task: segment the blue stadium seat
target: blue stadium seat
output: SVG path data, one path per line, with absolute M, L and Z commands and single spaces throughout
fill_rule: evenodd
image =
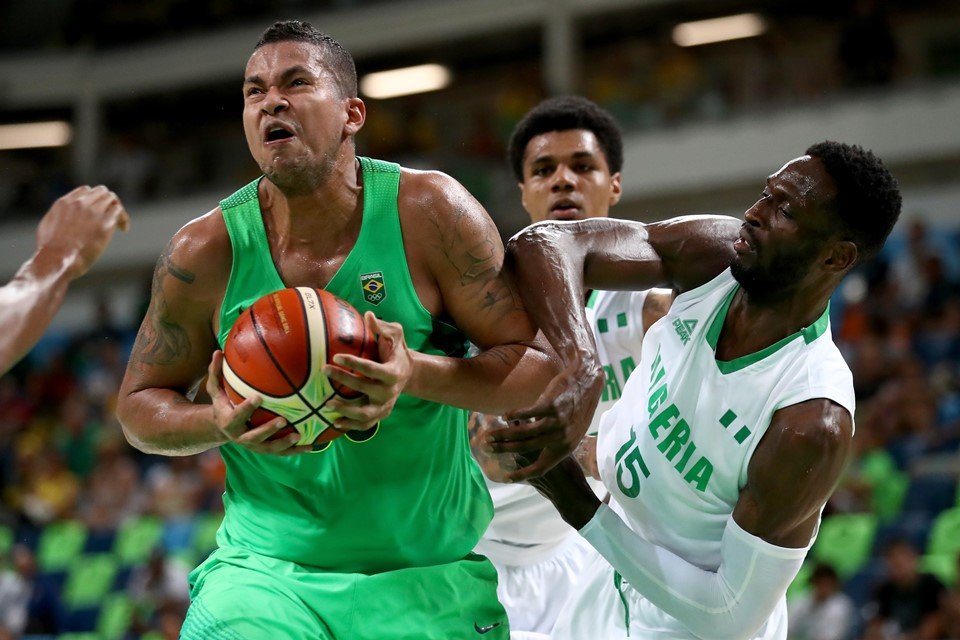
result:
M 891 542 L 900 539 L 908 541 L 916 549 L 919 554 L 923 553 L 927 546 L 927 541 L 929 537 L 934 516 L 925 511 L 908 511 L 902 513 L 893 521 L 878 528 L 873 547 L 873 555 L 880 556 Z
M 957 488 L 956 478 L 948 476 L 932 475 L 912 478 L 903 505 L 903 511 L 925 511 L 931 515 L 935 515 L 954 506 L 956 498 Z

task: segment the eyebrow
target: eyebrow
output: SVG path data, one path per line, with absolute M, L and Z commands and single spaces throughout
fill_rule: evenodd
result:
M 537 164 L 554 160 L 556 156 L 548 154 L 545 154 L 537 157 L 531 160 L 531 164 Z M 576 159 L 591 158 L 596 157 L 594 153 L 587 151 L 578 151 L 571 155 L 572 159 Z
M 310 74 L 310 70 L 306 67 L 302 65 L 295 65 L 284 70 L 280 77 L 280 81 L 281 83 L 289 79 L 293 76 L 303 73 Z M 264 81 L 262 77 L 258 75 L 252 75 L 244 79 L 244 84 L 250 84 L 263 85 Z

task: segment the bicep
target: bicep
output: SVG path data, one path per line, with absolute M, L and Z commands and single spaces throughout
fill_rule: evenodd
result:
M 823 506 L 835 488 L 850 454 L 853 430 L 851 416 L 847 410 L 830 400 L 814 399 L 776 411 L 767 431 L 750 460 L 746 485 L 742 490 L 733 514 L 735 520 L 744 530 L 777 546 L 800 548 L 809 544 Z
M 211 314 L 210 303 L 196 294 L 200 287 L 195 270 L 178 260 L 172 241 L 157 262 L 152 283 L 150 304 L 141 325 L 132 350 L 124 380 L 122 393 L 126 394 L 148 388 L 169 388 L 185 393 L 203 374 L 216 345 L 210 322 Z
M 435 248 L 431 253 L 432 270 L 442 298 L 444 310 L 473 343 L 484 349 L 501 344 L 523 342 L 533 340 L 536 333 L 512 278 L 504 265 L 504 248 L 495 225 L 481 205 L 460 187 L 451 195 L 446 212 L 439 213 L 436 220 L 437 230 Z

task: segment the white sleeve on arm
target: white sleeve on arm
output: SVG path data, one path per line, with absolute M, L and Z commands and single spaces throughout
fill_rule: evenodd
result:
M 721 561 L 717 572 L 703 570 L 664 548 L 652 544 L 636 534 L 606 505 L 602 505 L 591 521 L 579 533 L 623 576 L 636 591 L 660 609 L 682 623 L 698 638 L 730 640 L 752 638 L 772 613 L 801 566 L 809 547 L 798 549 L 778 547 L 746 532 L 730 516 L 721 543 Z

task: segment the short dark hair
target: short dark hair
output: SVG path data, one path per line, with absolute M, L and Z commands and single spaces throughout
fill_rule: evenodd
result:
M 256 45 L 255 50 L 269 44 L 291 41 L 310 43 L 318 47 L 322 52 L 323 63 L 333 75 L 344 97 L 357 97 L 357 76 L 355 64 L 352 55 L 335 39 L 317 29 L 309 23 L 296 20 L 277 21 L 265 30 Z
M 518 182 L 523 182 L 523 160 L 527 145 L 532 138 L 547 132 L 581 129 L 591 131 L 596 137 L 612 174 L 619 172 L 622 168 L 623 158 L 622 132 L 618 124 L 608 112 L 590 100 L 579 96 L 561 96 L 544 100 L 525 115 L 515 128 L 511 136 L 508 147 L 508 156 L 511 167 Z
M 813 145 L 806 150 L 806 154 L 819 159 L 836 183 L 837 193 L 832 206 L 838 217 L 840 233 L 856 244 L 860 255 L 859 261 L 872 257 L 878 253 L 895 224 L 900 214 L 902 202 L 898 183 L 879 158 L 870 151 L 856 145 L 849 145 L 833 141 L 825 141 Z

